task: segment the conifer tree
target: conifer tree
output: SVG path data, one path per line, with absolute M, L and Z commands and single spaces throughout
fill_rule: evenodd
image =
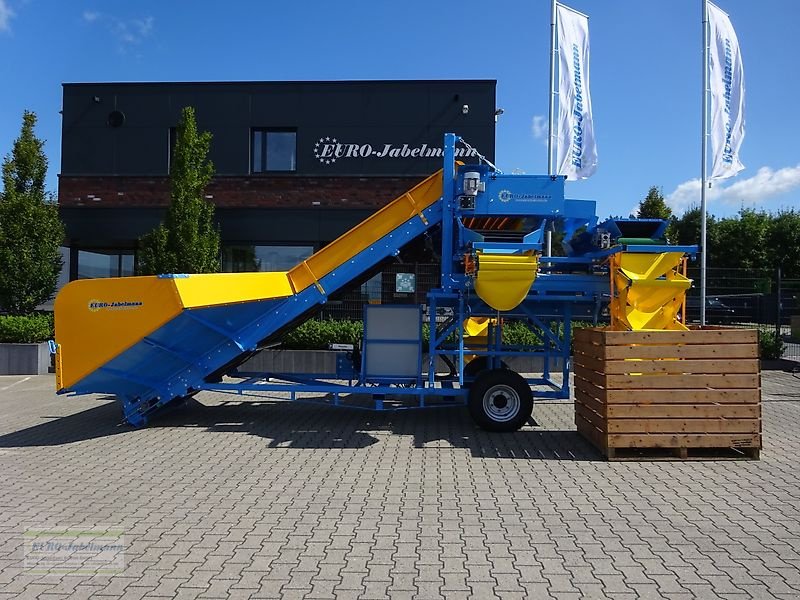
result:
M 24 111 L 20 136 L 14 142 L 12 149 L 3 162 L 2 169 L 3 192 L 0 196 L 0 309 L 15 315 L 29 314 L 39 305 L 48 301 L 54 293 L 63 262 L 60 251 L 64 236 L 64 228 L 53 197 L 44 190 L 48 164 L 44 151 L 44 141 L 36 137 L 34 130 L 38 119 L 34 112 Z
M 170 169 L 171 201 L 164 220 L 157 228 L 140 239 L 138 266 L 139 273 L 147 275 L 169 273 L 211 273 L 220 271 L 220 235 L 214 220 L 214 205 L 205 198 L 205 189 L 214 174 L 213 164 L 207 158 L 212 137 L 209 132 L 198 132 L 194 109 L 190 107 L 184 107 L 178 126 L 172 162 Z

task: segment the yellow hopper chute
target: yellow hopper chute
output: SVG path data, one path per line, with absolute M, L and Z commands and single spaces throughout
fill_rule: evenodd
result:
M 611 279 L 613 291 L 611 305 L 612 328 L 619 330 L 641 330 L 645 329 L 666 330 L 686 330 L 685 326 L 678 318 L 678 314 L 685 301 L 686 290 L 691 286 L 692 281 L 679 272 L 684 253 L 680 252 L 650 253 L 622 252 L 611 257 Z
M 478 296 L 494 309 L 501 311 L 511 310 L 517 307 L 526 297 L 535 279 L 538 267 L 538 258 L 534 255 L 500 254 L 479 252 L 477 260 L 478 265 L 475 283 L 475 289 Z

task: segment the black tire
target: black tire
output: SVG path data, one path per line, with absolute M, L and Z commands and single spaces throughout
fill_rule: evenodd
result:
M 480 356 L 475 358 L 464 366 L 464 373 L 465 377 L 475 378 L 483 371 L 487 370 L 488 361 L 488 357 L 484 356 Z M 509 369 L 508 365 L 505 361 L 501 361 L 500 364 L 502 369 Z
M 511 432 L 520 429 L 531 417 L 533 406 L 533 398 L 531 390 L 526 381 L 517 373 L 508 369 L 501 368 L 483 372 L 478 377 L 469 390 L 468 407 L 473 420 L 482 428 L 489 431 L 502 432 Z

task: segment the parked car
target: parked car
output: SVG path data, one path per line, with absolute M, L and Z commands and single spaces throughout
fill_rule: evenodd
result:
M 732 308 L 724 303 L 717 297 L 706 297 L 706 322 L 709 324 L 729 324 L 735 321 L 736 311 Z M 689 321 L 699 321 L 700 315 L 700 298 L 696 296 L 691 296 L 687 298 L 687 316 Z

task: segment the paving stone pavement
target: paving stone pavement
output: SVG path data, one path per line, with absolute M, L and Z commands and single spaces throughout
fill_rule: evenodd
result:
M 56 398 L 51 377 L 0 377 L 0 599 L 13 598 L 477 598 L 800 598 L 800 379 L 790 373 L 764 372 L 764 448 L 761 461 L 642 462 L 606 463 L 574 432 L 571 403 L 538 403 L 533 414 L 539 425 L 514 434 L 494 435 L 476 429 L 463 409 L 385 414 L 263 402 L 238 402 L 236 397 L 208 394 L 137 431 L 121 425 L 117 404 L 100 397 Z M 125 565 L 117 574 L 54 575 L 33 573 L 25 564 L 24 533 L 39 528 L 90 529 L 114 527 L 124 531 Z

